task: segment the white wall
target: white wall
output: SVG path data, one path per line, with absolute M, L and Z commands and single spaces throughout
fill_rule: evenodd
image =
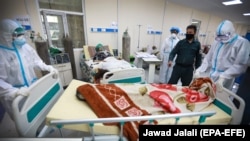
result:
M 138 39 L 140 44 L 140 48 L 155 45 L 160 48 L 162 42 L 169 34 L 169 30 L 171 26 L 179 26 L 184 34 L 187 26 L 190 24 L 192 19 L 200 20 L 201 24 L 200 31 L 207 34 L 206 38 L 199 38 L 202 44 L 209 44 L 213 41 L 216 28 L 223 19 L 222 17 L 217 17 L 201 11 L 179 5 L 163 0 L 84 0 L 85 4 L 86 26 L 87 38 L 86 40 L 88 45 L 95 45 L 99 43 L 111 45 L 114 48 L 118 48 L 121 52 L 122 44 L 122 36 L 124 31 L 128 28 L 128 32 L 131 38 L 131 55 L 135 51 L 137 51 L 138 43 Z M 32 29 L 38 32 L 42 33 L 42 29 L 36 0 L 2 0 L 0 6 L 1 10 L 0 19 L 7 18 L 14 18 L 18 16 L 22 16 L 29 15 Z M 90 27 L 109 27 L 113 21 L 118 23 L 119 33 L 95 33 L 90 31 Z M 236 32 L 241 35 L 245 35 L 250 29 L 250 25 L 235 24 Z M 162 35 L 151 35 L 147 34 L 147 29 L 149 25 L 155 30 L 162 31 Z M 142 25 L 140 29 L 140 41 L 138 38 L 139 31 L 138 24 Z
M 42 33 L 42 27 L 40 22 L 35 0 L 1 0 L 0 10 L 1 9 L 0 19 L 6 19 L 4 18 L 14 19 L 18 17 L 20 17 L 29 16 L 32 30 Z M 29 44 L 30 44 L 34 47 L 35 45 L 30 41 L 32 40 L 27 40 Z M 29 33 L 26 34 L 29 36 Z
M 216 29 L 220 22 L 225 19 L 210 14 L 187 7 L 180 5 L 175 4 L 164 0 L 107 0 L 103 1 L 97 0 L 85 0 L 86 5 L 86 9 L 87 27 L 89 45 L 95 45 L 100 42 L 104 44 L 109 44 L 114 48 L 118 48 L 120 53 L 122 49 L 122 35 L 124 31 L 128 28 L 128 32 L 131 38 L 131 54 L 138 50 L 138 41 L 139 43 L 139 48 L 155 45 L 160 48 L 162 41 L 170 35 L 169 29 L 173 26 L 177 26 L 181 28 L 182 33 L 185 33 L 186 27 L 190 24 L 192 19 L 200 20 L 201 22 L 200 33 L 206 34 L 206 37 L 199 37 L 200 42 L 203 44 L 210 44 L 214 41 L 215 33 Z M 89 31 L 92 26 L 106 27 L 110 25 L 112 21 L 118 22 L 118 26 L 119 30 L 118 34 L 116 33 L 93 33 Z M 235 28 L 237 33 L 241 35 L 245 35 L 248 29 L 250 31 L 250 26 L 235 24 Z M 147 29 L 149 25 L 155 30 L 162 31 L 162 35 L 153 35 L 147 34 Z M 138 39 L 139 29 L 138 25 L 142 25 L 140 29 L 140 39 Z M 185 38 L 182 35 L 181 38 Z

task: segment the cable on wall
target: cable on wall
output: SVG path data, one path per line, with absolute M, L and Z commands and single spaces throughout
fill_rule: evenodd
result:
M 166 8 L 166 4 L 167 6 L 168 2 L 169 1 L 165 0 L 163 13 L 162 24 L 161 31 L 163 31 L 164 24 L 165 18 Z M 160 42 L 159 45 L 160 43 L 159 48 L 161 46 L 162 40 L 162 35 L 161 33 L 160 40 Z
M 119 0 L 117 0 L 117 29 L 119 29 Z M 119 31 L 117 31 L 117 51 L 119 54 Z

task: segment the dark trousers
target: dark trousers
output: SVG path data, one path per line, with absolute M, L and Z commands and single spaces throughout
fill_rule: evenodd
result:
M 5 112 L 5 110 L 2 104 L 1 103 L 0 101 L 0 124 L 4 116 Z
M 241 97 L 245 102 L 245 107 L 243 116 L 242 121 L 242 123 L 240 124 L 250 125 L 250 93 L 249 95 L 250 87 L 249 88 L 250 80 L 250 67 L 248 67 L 248 68 L 242 79 L 237 92 L 237 95 Z
M 177 64 L 175 64 L 175 66 L 173 68 L 172 74 L 170 79 L 168 83 L 171 84 L 177 84 L 179 79 L 181 79 L 182 86 L 189 86 L 189 85 L 191 82 L 192 81 L 194 68 L 193 65 L 185 66 Z

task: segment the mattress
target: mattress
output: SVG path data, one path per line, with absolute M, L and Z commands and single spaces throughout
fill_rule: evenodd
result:
M 48 125 L 51 120 L 70 120 L 89 119 L 93 119 L 98 118 L 95 113 L 94 113 L 86 102 L 78 100 L 76 96 L 76 89 L 80 86 L 84 84 L 86 84 L 87 83 L 82 81 L 76 80 L 72 80 L 72 81 L 59 99 L 53 107 L 46 117 L 46 121 Z M 202 110 L 203 111 L 216 111 L 215 115 L 211 117 L 208 117 L 204 123 L 201 124 L 229 124 L 231 120 L 232 117 L 214 104 L 210 104 L 209 106 Z M 109 126 L 109 128 L 108 128 L 101 123 L 96 123 L 94 127 L 94 131 L 95 133 L 106 134 L 119 134 L 119 130 L 117 126 Z M 71 125 L 64 125 L 63 128 L 81 131 L 85 131 L 87 132 L 91 130 L 87 124 L 73 124 Z M 200 117 L 191 117 L 189 118 L 181 118 L 178 123 L 179 124 L 198 124 L 198 118 Z M 162 120 L 158 120 L 159 124 L 173 124 L 175 123 L 175 119 L 166 119 Z

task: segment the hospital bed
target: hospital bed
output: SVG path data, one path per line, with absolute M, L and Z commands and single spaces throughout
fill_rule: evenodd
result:
M 125 65 L 119 65 L 124 67 L 118 67 L 115 65 L 111 66 L 105 67 L 105 70 L 108 70 L 102 77 L 101 83 L 105 84 L 110 83 L 145 83 L 145 73 L 144 69 L 140 68 L 138 68 L 132 64 L 129 63 L 124 60 L 118 60 L 115 56 L 108 59 L 112 64 L 112 60 L 110 60 L 115 58 L 115 62 L 118 61 Z M 92 70 L 94 73 L 96 69 L 104 69 L 104 67 L 102 66 L 106 65 L 107 66 L 108 61 L 106 60 L 105 59 L 106 62 L 101 61 L 99 62 L 94 62 L 92 58 L 93 58 L 96 52 L 95 50 L 95 46 L 87 46 L 87 45 L 83 47 L 84 50 L 85 62 Z M 106 45 L 107 46 L 102 46 L 113 55 L 113 51 L 111 47 Z
M 63 87 L 61 82 L 59 78 L 59 74 L 52 72 L 54 73 L 49 73 L 39 79 L 35 82 L 28 88 L 29 92 L 29 96 L 24 96 L 20 95 L 15 98 L 12 104 L 12 106 L 14 117 L 15 124 L 18 134 L 19 132 L 20 137 L 36 137 L 38 133 L 38 129 L 44 125 L 46 116 L 63 92 Z
M 212 103 L 202 110 L 198 112 L 185 113 L 169 114 L 157 115 L 134 117 L 122 117 L 104 118 L 100 118 L 93 112 L 91 107 L 87 102 L 78 100 L 75 95 L 78 87 L 88 83 L 81 81 L 77 80 L 73 80 L 56 103 L 50 111 L 46 117 L 46 121 L 47 125 L 42 131 L 39 137 L 43 137 L 47 134 L 49 129 L 53 127 L 59 129 L 64 128 L 79 131 L 89 132 L 93 135 L 89 137 L 84 137 L 83 141 L 88 140 L 117 140 L 122 139 L 126 140 L 122 134 L 122 129 L 124 122 L 133 121 L 149 120 L 150 121 L 155 120 L 159 120 L 158 124 L 170 125 L 175 124 L 186 124 L 190 125 L 209 124 L 221 124 L 225 125 L 234 124 L 240 124 L 245 106 L 244 100 L 230 91 L 224 88 L 218 87 L 216 95 L 216 99 Z M 116 122 L 120 123 L 120 127 L 116 126 L 106 126 L 105 123 L 111 123 Z M 238 105 L 234 104 L 231 99 L 234 99 L 238 101 Z

